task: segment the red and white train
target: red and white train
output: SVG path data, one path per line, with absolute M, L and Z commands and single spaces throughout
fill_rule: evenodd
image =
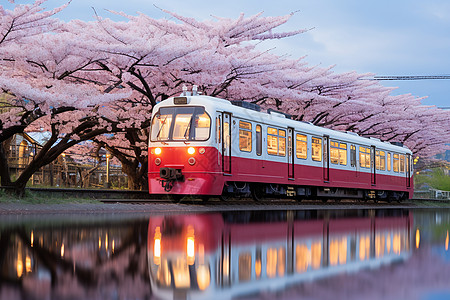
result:
M 334 197 L 400 201 L 413 196 L 413 175 L 412 152 L 404 146 L 381 141 L 374 138 L 366 138 L 350 132 L 342 132 L 315 126 L 310 123 L 292 120 L 285 114 L 270 110 L 261 113 L 259 106 L 243 101 L 229 101 L 208 96 L 184 94 L 178 97 L 173 97 L 161 102 L 154 107 L 149 144 L 149 189 L 151 194 L 168 194 L 178 199 L 185 195 L 194 195 L 203 197 L 218 196 L 224 198 L 232 196 L 251 196 L 256 200 L 269 196 L 292 197 L 300 200 L 306 198 L 319 198 L 326 199 Z
M 374 268 L 406 260 L 411 256 L 412 250 L 413 217 L 408 211 L 398 210 L 372 211 L 315 211 L 235 212 L 193 215 L 175 215 L 151 217 L 149 223 L 147 256 L 152 292 L 158 299 L 229 299 L 249 294 L 280 290 L 292 285 L 349 272 L 356 272 L 362 269 Z

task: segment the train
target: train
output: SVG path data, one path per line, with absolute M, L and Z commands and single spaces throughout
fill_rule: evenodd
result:
M 212 196 L 225 200 L 234 197 L 251 197 L 257 201 L 269 197 L 286 197 L 298 200 L 309 199 L 355 198 L 369 200 L 400 201 L 413 197 L 413 160 L 411 150 L 399 143 L 385 142 L 373 137 L 367 138 L 352 132 L 338 131 L 316 126 L 308 122 L 294 120 L 287 114 L 270 109 L 262 111 L 260 106 L 246 101 L 232 101 L 199 94 L 194 90 L 160 102 L 153 108 L 149 140 L 148 180 L 150 194 L 168 195 L 176 201 L 187 195 L 192 195 L 206 200 Z
M 230 299 L 252 294 L 280 291 L 290 286 L 327 278 L 344 273 L 353 273 L 365 269 L 374 269 L 382 266 L 406 261 L 412 255 L 414 227 L 412 213 L 406 210 L 329 211 L 305 211 L 256 211 L 201 214 L 154 216 L 149 219 L 147 246 L 147 254 L 150 282 L 153 295 L 159 299 Z

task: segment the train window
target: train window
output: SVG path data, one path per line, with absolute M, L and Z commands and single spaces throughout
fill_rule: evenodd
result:
M 362 261 L 369 259 L 370 257 L 371 240 L 369 236 L 370 235 L 363 235 L 363 234 L 359 236 L 359 245 L 358 249 L 359 255 L 359 259 Z
M 370 148 L 360 146 L 359 149 L 359 155 L 360 163 L 360 167 L 365 168 L 370 168 L 371 166 L 371 157 L 370 152 L 371 154 Z
M 157 114 L 153 119 L 151 129 L 152 127 L 152 140 L 165 140 L 169 139 L 169 135 L 172 122 L 172 114 L 168 114 L 164 115 Z
M 151 131 L 151 141 L 172 140 L 178 141 L 189 140 L 199 140 L 203 141 L 209 139 L 210 131 L 211 119 L 203 107 L 162 107 L 155 115 L 152 120 Z
M 177 114 L 175 120 L 174 130 L 173 134 L 173 138 L 174 140 L 185 139 L 184 134 L 189 128 L 191 123 L 192 115 L 190 114 Z
M 216 139 L 217 143 L 221 144 L 221 118 L 219 115 L 216 119 Z
M 330 162 L 334 164 L 338 164 L 345 165 L 347 164 L 347 144 L 334 141 L 330 141 Z
M 393 157 L 393 171 L 398 173 L 400 168 L 399 155 L 400 154 L 394 154 Z
M 313 242 L 311 245 L 311 265 L 313 269 L 319 269 L 321 265 L 322 261 L 322 244 L 319 240 L 318 242 Z
M 184 261 L 180 260 L 176 260 L 174 264 L 172 264 L 173 276 L 174 285 L 176 289 L 190 288 L 191 283 L 190 280 L 189 268 L 188 264 Z
M 238 265 L 239 271 L 239 281 L 242 282 L 248 281 L 251 279 L 252 263 L 252 257 L 250 252 L 244 252 L 246 253 L 241 253 L 239 256 L 239 267 Z
M 376 169 L 379 170 L 385 170 L 386 160 L 385 152 L 380 150 L 377 150 L 376 153 Z
M 194 135 L 195 139 L 197 139 L 204 140 L 209 138 L 209 132 L 211 125 L 211 120 L 209 116 L 205 111 L 204 113 L 200 115 L 196 115 L 194 121 L 194 127 L 195 131 Z M 189 132 L 184 134 L 187 135 L 189 136 Z
M 250 152 L 252 151 L 252 133 L 251 128 L 252 130 L 252 124 L 248 122 L 240 121 L 239 122 L 239 147 L 241 151 Z
M 261 248 L 258 247 L 256 250 L 255 257 L 255 275 L 256 279 L 260 279 L 261 278 L 262 268 L 262 253 Z
M 340 143 L 339 146 L 339 155 L 340 161 L 338 162 L 342 165 L 347 165 L 347 144 L 345 143 Z
M 256 154 L 259 156 L 261 156 L 262 152 L 262 129 L 261 125 L 257 125 L 256 128 Z
M 309 264 L 310 259 L 311 261 L 311 255 L 308 247 L 304 244 L 300 245 L 296 245 L 295 255 L 296 262 L 295 263 L 295 269 L 297 273 L 301 273 L 305 272 L 308 268 Z
M 391 153 L 388 152 L 387 155 L 387 171 L 391 171 Z
M 356 149 L 355 145 L 351 145 L 350 150 L 351 166 L 354 167 L 356 166 Z
M 266 269 L 266 273 L 268 278 L 272 278 L 277 276 L 282 277 L 284 276 L 286 269 L 286 251 L 285 247 L 281 247 L 279 248 L 268 248 L 267 251 L 266 264 L 267 262 Z
M 312 159 L 315 161 L 322 161 L 322 139 L 320 138 L 312 137 Z
M 347 237 L 340 237 L 342 238 L 338 238 L 330 239 L 329 252 L 329 262 L 331 266 L 339 265 L 343 265 L 347 263 L 348 251 L 348 242 Z
M 267 148 L 268 154 L 281 156 L 285 156 L 286 152 L 286 131 L 284 130 L 268 127 L 267 138 Z
M 400 160 L 400 173 L 404 173 L 405 171 L 405 156 L 403 155 L 401 155 L 399 156 Z
M 309 268 L 315 269 L 319 269 L 321 265 L 322 255 L 322 246 L 321 242 L 312 242 L 310 250 L 306 244 L 297 244 L 295 251 L 295 270 L 297 273 L 301 273 L 305 272 Z
M 229 154 L 231 143 L 230 128 L 230 124 L 229 122 L 224 120 L 223 127 L 223 148 L 227 154 L 228 156 Z
M 338 164 L 339 162 L 339 143 L 337 142 L 331 141 L 330 144 L 330 162 L 333 164 Z
M 279 141 L 279 149 L 278 154 L 281 156 L 285 156 L 286 152 L 286 131 L 284 130 L 279 130 L 279 136 L 280 134 Z
M 306 159 L 307 157 L 307 137 L 306 135 L 298 134 L 296 136 L 296 154 L 297 158 Z

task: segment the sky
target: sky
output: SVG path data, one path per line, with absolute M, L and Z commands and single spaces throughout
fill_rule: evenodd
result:
M 310 66 L 318 65 L 322 67 L 334 66 L 334 72 L 339 73 L 354 71 L 361 73 L 373 73 L 380 76 L 395 75 L 450 75 L 450 1 L 446 0 L 278 0 L 229 0 L 225 1 L 179 0 L 129 0 L 123 1 L 101 0 L 72 0 L 69 6 L 56 16 L 67 21 L 71 19 L 94 20 L 93 7 L 100 16 L 115 19 L 119 18 L 106 10 L 121 11 L 133 15 L 140 11 L 154 18 L 171 18 L 159 9 L 160 8 L 202 21 L 215 17 L 238 18 L 241 12 L 248 16 L 263 12 L 263 16 L 279 16 L 296 12 L 289 21 L 278 28 L 278 32 L 310 29 L 305 33 L 284 39 L 264 42 L 263 47 L 271 48 L 273 53 L 288 56 L 294 59 L 305 56 L 305 60 Z M 428 97 L 421 102 L 426 105 L 435 105 L 439 107 L 450 107 L 450 79 L 438 80 L 392 81 L 380 81 L 384 86 L 399 87 L 392 94 L 412 94 L 418 97 Z M 66 0 L 48 0 L 43 6 L 49 8 L 53 8 L 66 2 Z M 7 0 L 0 0 L 6 8 L 11 7 Z M 33 0 L 16 0 L 16 3 L 29 3 Z

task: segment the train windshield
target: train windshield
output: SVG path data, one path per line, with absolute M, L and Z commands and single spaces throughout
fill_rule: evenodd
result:
M 209 139 L 210 133 L 211 118 L 205 111 L 204 107 L 161 107 L 153 118 L 151 128 L 151 141 L 184 141 L 189 140 L 204 141 Z

